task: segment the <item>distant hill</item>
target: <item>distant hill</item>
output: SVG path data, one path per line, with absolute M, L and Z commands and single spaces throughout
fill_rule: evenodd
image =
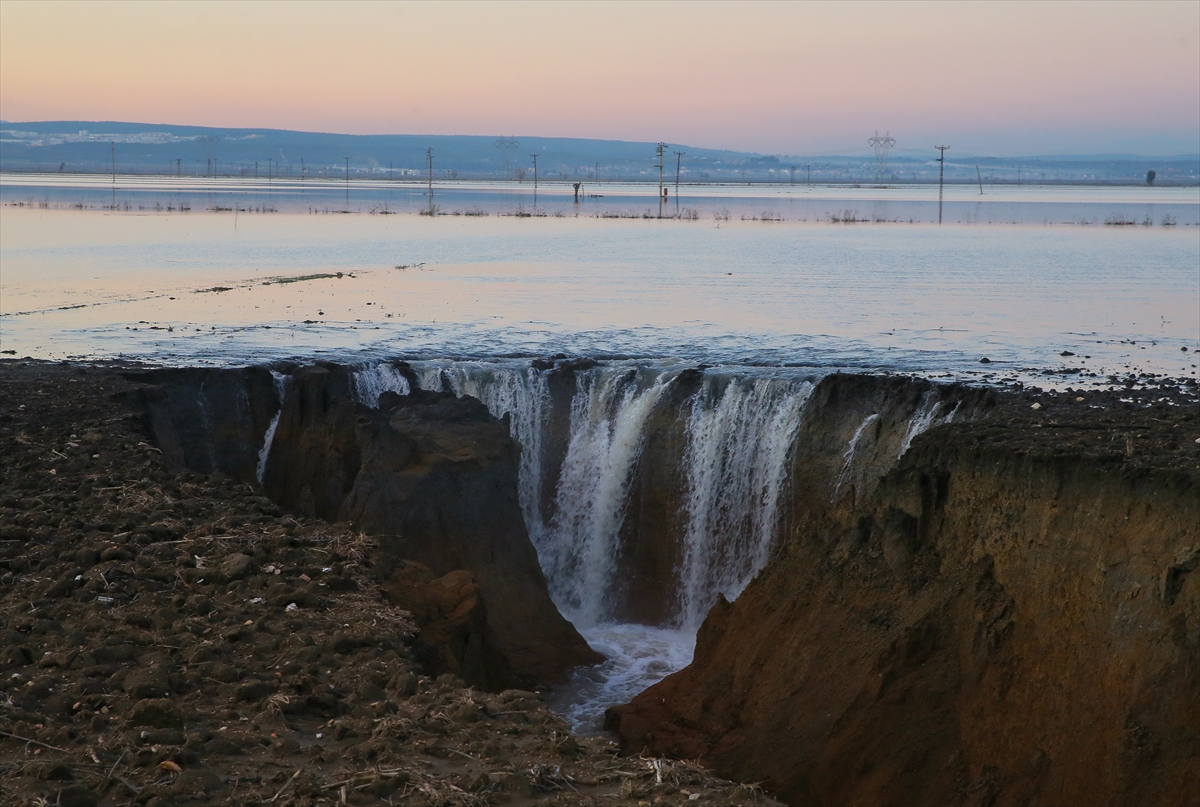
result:
M 348 169 L 354 178 L 425 177 L 428 171 L 427 152 L 432 149 L 435 178 L 533 180 L 533 154 L 537 154 L 539 180 L 626 180 L 657 181 L 656 143 L 569 138 L 464 136 L 460 135 L 355 135 L 252 128 L 239 129 L 122 122 L 68 121 L 0 122 L 0 170 L 28 172 L 104 172 L 233 176 L 343 177 Z M 821 156 L 769 155 L 668 144 L 662 173 L 667 181 L 674 182 L 678 150 L 685 153 L 677 163 L 684 182 L 928 182 L 937 180 L 936 155 L 910 151 L 894 152 L 882 176 L 872 155 Z M 1195 184 L 1200 181 L 1200 155 L 1149 158 L 1132 155 L 1099 155 L 996 158 L 947 154 L 947 181 L 1036 182 L 1142 183 L 1152 169 L 1159 184 Z

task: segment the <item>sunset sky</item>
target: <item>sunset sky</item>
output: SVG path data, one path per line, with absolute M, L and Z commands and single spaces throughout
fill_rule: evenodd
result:
M 866 137 L 889 130 L 903 150 L 949 143 L 963 153 L 1006 155 L 1129 152 L 1163 155 L 1200 152 L 1200 2 L 1072 3 L 381 3 L 0 2 L 0 115 L 5 121 L 105 120 L 346 132 L 590 137 L 656 141 L 784 154 L 850 153 L 867 150 Z

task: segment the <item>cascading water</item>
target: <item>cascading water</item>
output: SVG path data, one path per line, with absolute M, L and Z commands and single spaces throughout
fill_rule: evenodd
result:
M 647 389 L 638 386 L 638 372 L 632 368 L 616 373 L 594 369 L 576 375 L 577 390 L 572 403 L 570 438 L 558 485 L 555 515 L 538 552 L 548 579 L 552 596 L 566 616 L 579 627 L 591 627 L 612 620 L 608 598 L 616 575 L 617 544 L 632 475 L 644 437 L 644 424 L 664 388 L 664 377 L 660 374 Z
M 843 456 L 843 464 L 836 479 L 833 497 L 835 501 L 844 485 L 854 477 L 855 461 L 859 444 L 868 428 L 878 420 L 880 416 L 877 412 L 866 417 L 855 431 Z
M 497 417 L 508 416 L 512 436 L 521 443 L 520 498 L 527 525 L 556 604 L 591 644 L 609 658 L 599 667 L 577 671 L 571 683 L 550 694 L 551 705 L 581 730 L 596 730 L 606 706 L 625 701 L 690 661 L 698 627 L 719 593 L 733 600 L 765 564 L 777 537 L 793 447 L 814 385 L 811 379 L 781 371 L 704 369 L 697 390 L 683 401 L 665 394 L 684 367 L 615 361 L 572 371 L 574 387 L 551 394 L 551 372 L 519 361 L 433 361 L 412 362 L 420 388 L 476 397 Z M 685 486 L 676 529 L 679 548 L 674 611 L 662 626 L 623 624 L 615 617 L 622 592 L 622 529 L 650 424 L 658 408 L 670 399 L 674 418 L 686 418 L 680 472 Z M 385 389 L 408 393 L 408 382 L 391 364 L 358 370 L 353 385 L 359 400 L 373 405 Z M 903 449 L 936 421 L 941 404 L 928 394 L 908 423 Z M 838 486 L 853 477 L 856 451 L 877 415 L 870 416 L 858 427 L 845 453 Z M 570 395 L 569 435 L 553 438 L 554 406 L 564 405 Z
M 272 369 L 271 372 L 280 403 L 280 408 L 272 418 L 264 435 L 263 444 L 258 453 L 256 469 L 256 477 L 260 485 L 263 483 L 268 459 L 270 451 L 282 412 L 283 401 L 287 383 L 288 376 Z
M 914 439 L 932 426 L 941 407 L 941 403 L 937 401 L 933 391 L 928 391 L 923 397 L 921 405 L 909 420 L 904 439 L 897 457 L 903 456 L 911 445 Z M 949 417 L 954 417 L 952 412 Z
M 613 617 L 621 583 L 619 540 L 650 417 L 682 368 L 616 362 L 575 371 L 568 440 L 555 479 L 547 479 L 546 448 L 552 406 L 546 371 L 513 362 L 413 362 L 421 388 L 471 395 L 483 401 L 495 416 L 509 416 L 513 436 L 521 443 L 520 496 L 527 524 L 556 603 L 588 641 L 610 659 L 603 666 L 578 672 L 574 681 L 551 696 L 554 706 L 580 728 L 596 728 L 605 707 L 626 700 L 690 661 L 696 629 L 719 592 L 733 599 L 765 563 L 777 531 L 780 500 L 786 482 L 788 458 L 812 384 L 802 380 L 706 371 L 700 390 L 680 410 L 688 418 L 683 471 L 687 485 L 675 614 L 665 626 L 622 624 Z M 553 486 L 553 515 L 547 518 L 542 509 L 543 486 Z
M 719 593 L 733 600 L 765 564 L 776 534 L 780 496 L 786 479 L 786 463 L 806 404 L 814 388 L 811 383 L 765 378 L 720 378 L 708 376 L 700 393 L 693 399 L 688 427 L 688 447 L 685 459 L 688 479 L 687 520 L 682 567 L 680 571 L 680 607 L 677 621 L 682 628 L 695 632 Z
M 359 369 L 350 376 L 355 398 L 361 403 L 373 407 L 378 406 L 378 399 L 383 392 L 391 391 L 405 396 L 411 392 L 411 386 L 407 378 L 392 364 L 384 362 Z

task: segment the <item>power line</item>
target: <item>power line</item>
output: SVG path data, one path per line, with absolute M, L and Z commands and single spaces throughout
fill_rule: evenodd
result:
M 949 149 L 949 146 L 935 146 L 934 148 L 940 151 L 938 160 L 939 164 L 939 218 L 938 216 L 939 226 L 942 222 L 943 216 L 943 198 L 944 176 L 944 151 Z
M 876 156 L 877 182 L 882 183 L 887 170 L 888 155 L 890 150 L 895 144 L 896 140 L 890 136 L 890 132 L 885 132 L 885 136 L 880 137 L 876 129 L 875 136 L 868 139 L 868 143 L 873 147 Z
M 663 193 L 663 162 L 664 152 L 666 148 L 666 144 L 662 142 L 658 142 L 656 149 L 656 153 L 658 161 L 656 165 L 659 170 L 659 190 L 658 197 L 659 205 L 658 218 L 662 219 Z
M 499 137 L 494 143 L 495 147 L 500 151 L 504 162 L 504 179 L 508 180 L 512 172 L 512 155 L 519 147 L 519 141 L 514 137 Z

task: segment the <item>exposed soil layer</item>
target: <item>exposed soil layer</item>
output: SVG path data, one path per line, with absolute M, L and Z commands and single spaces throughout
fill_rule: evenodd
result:
M 974 403 L 973 416 L 929 428 L 900 458 L 877 479 L 849 493 L 830 468 L 799 475 L 789 533 L 763 571 L 733 604 L 718 601 L 700 630 L 694 663 L 608 715 L 626 751 L 702 759 L 724 776 L 759 781 L 794 805 L 1167 805 L 1194 803 L 1200 787 L 1200 415 L 1193 386 L 1147 390 L 1048 394 L 1034 390 L 999 390 Z M 897 444 L 884 398 L 828 432 L 842 446 L 857 421 L 875 427 L 872 446 Z M 828 378 L 816 395 L 848 394 L 863 378 Z
M 653 758 L 620 758 L 608 739 L 577 737 L 528 690 L 488 693 L 468 688 L 449 670 L 472 652 L 488 652 L 470 639 L 482 620 L 474 577 L 467 569 L 443 574 L 383 557 L 373 539 L 342 523 L 286 514 L 247 483 L 230 476 L 170 471 L 138 420 L 111 396 L 141 390 L 120 365 L 95 367 L 4 361 L 0 363 L 0 803 L 33 805 L 320 804 L 482 805 L 489 804 L 684 804 L 743 805 L 773 803 L 753 787 L 720 780 L 694 764 Z

